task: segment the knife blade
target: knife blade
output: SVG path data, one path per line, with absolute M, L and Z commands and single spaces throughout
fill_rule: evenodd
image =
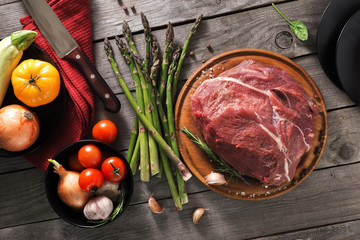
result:
M 95 93 L 103 103 L 106 110 L 110 112 L 117 112 L 120 110 L 121 106 L 120 102 L 109 86 L 89 60 L 81 50 L 77 43 L 45 0 L 23 0 L 24 5 L 35 22 L 41 32 L 47 40 L 59 58 L 69 59 L 75 61 L 83 72 L 90 86 L 91 86 Z

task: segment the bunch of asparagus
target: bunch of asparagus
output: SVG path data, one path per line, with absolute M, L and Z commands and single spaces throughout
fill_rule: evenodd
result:
M 123 22 L 123 35 L 126 40 L 126 43 L 117 36 L 115 38 L 116 44 L 124 59 L 128 65 L 132 76 L 136 93 L 136 102 L 119 71 L 115 61 L 111 44 L 106 37 L 104 41 L 104 48 L 112 68 L 125 94 L 137 116 L 133 126 L 128 150 L 127 159 L 134 175 L 139 167 L 140 171 L 140 180 L 146 182 L 150 180 L 150 176 L 157 176 L 161 177 L 163 172 L 165 173 L 174 202 L 176 209 L 181 210 L 183 204 L 187 203 L 187 195 L 185 189 L 185 183 L 192 175 L 180 159 L 180 155 L 175 133 L 174 114 L 174 105 L 180 73 L 190 40 L 193 35 L 196 31 L 202 19 L 202 15 L 197 18 L 182 49 L 180 46 L 174 51 L 174 32 L 171 23 L 168 24 L 166 35 L 164 52 L 161 60 L 159 45 L 156 38 L 151 33 L 149 22 L 144 14 L 140 13 L 143 26 L 146 46 L 146 54 L 144 59 L 139 53 L 133 40 L 131 31 L 126 21 Z M 175 174 L 169 162 L 169 158 L 173 162 Z M 174 174 L 176 178 L 175 183 Z

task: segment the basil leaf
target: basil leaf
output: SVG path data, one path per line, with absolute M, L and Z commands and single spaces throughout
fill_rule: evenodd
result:
M 304 23 L 298 20 L 295 20 L 289 24 L 290 28 L 295 35 L 297 37 L 302 41 L 306 41 L 308 38 L 308 31 Z
M 304 23 L 298 20 L 292 21 L 294 22 L 290 22 L 282 12 L 278 9 L 274 3 L 272 3 L 272 5 L 277 11 L 289 24 L 289 26 L 291 30 L 295 35 L 298 38 L 302 41 L 306 41 L 308 38 L 308 31 Z

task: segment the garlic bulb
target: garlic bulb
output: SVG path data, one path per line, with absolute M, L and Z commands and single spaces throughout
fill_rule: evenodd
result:
M 99 196 L 90 200 L 85 206 L 83 212 L 85 217 L 89 220 L 101 220 L 106 218 L 110 215 L 113 210 L 113 203 L 110 199 L 105 196 Z
M 227 183 L 225 179 L 224 175 L 216 172 L 212 172 L 205 177 L 206 181 L 206 184 L 209 185 L 223 185 Z

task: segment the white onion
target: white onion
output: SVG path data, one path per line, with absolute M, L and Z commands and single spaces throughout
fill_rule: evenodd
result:
M 19 105 L 13 104 L 4 107 L 0 109 L 0 147 L 6 150 L 15 152 L 24 150 L 28 148 L 35 143 L 39 135 L 40 127 L 38 118 L 36 114 L 25 107 Z

